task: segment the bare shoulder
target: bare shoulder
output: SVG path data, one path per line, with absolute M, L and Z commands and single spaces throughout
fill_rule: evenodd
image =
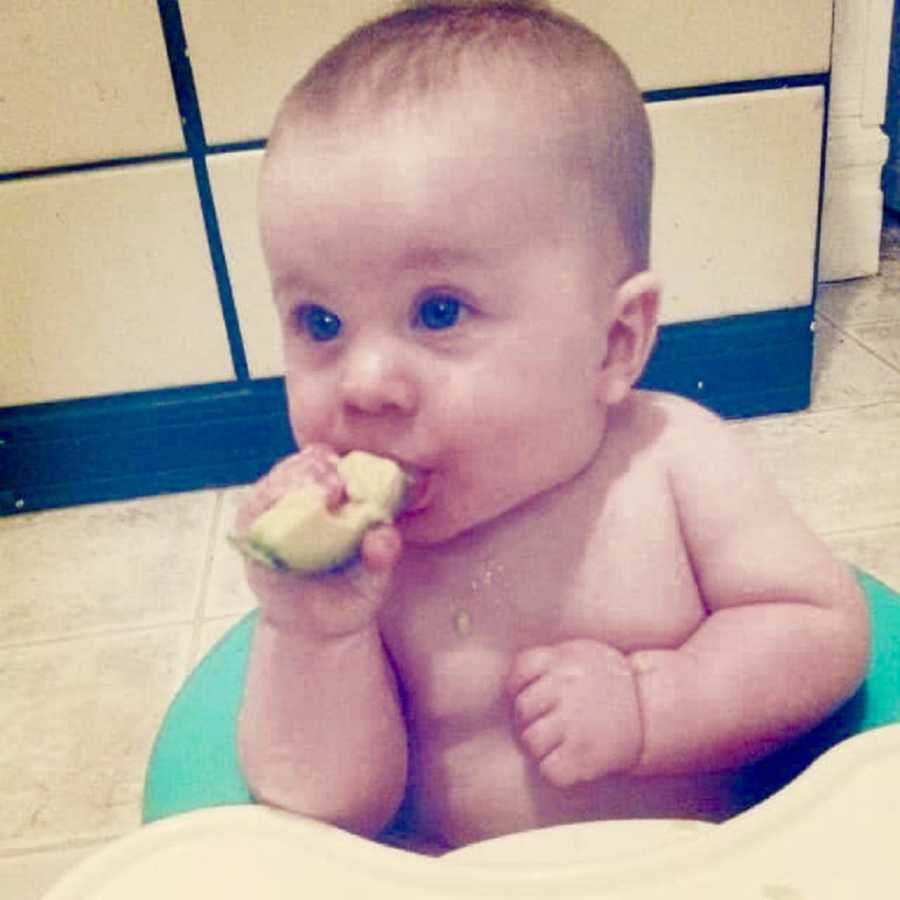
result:
M 741 446 L 723 419 L 689 399 L 663 392 L 635 390 L 615 415 L 615 427 L 627 435 L 625 442 L 650 448 L 664 461 L 675 463 L 686 455 L 696 462 L 702 456 L 708 458 L 709 451 L 720 453 L 730 446 L 736 449 Z M 704 448 L 702 442 L 713 441 Z
M 675 394 L 656 391 L 634 391 L 634 399 L 640 408 L 647 410 L 646 415 L 662 416 L 666 421 L 666 439 L 689 438 L 692 431 L 699 429 L 727 430 L 727 424 L 721 417 L 696 402 Z
M 674 477 L 689 477 L 693 471 L 700 477 L 713 475 L 724 466 L 728 469 L 720 474 L 736 475 L 739 470 L 752 469 L 757 477 L 764 477 L 752 452 L 734 429 L 717 414 L 689 399 L 665 392 L 635 391 L 632 400 L 635 409 L 632 414 L 635 424 L 640 423 L 639 430 L 654 434 L 653 444 L 663 462 L 671 468 Z
M 652 400 L 666 410 L 667 425 L 662 443 L 671 489 L 679 512 L 683 536 L 711 607 L 783 597 L 822 606 L 858 606 L 858 593 L 845 565 L 841 564 L 785 498 L 771 476 L 734 430 L 716 415 L 685 399 L 656 394 Z

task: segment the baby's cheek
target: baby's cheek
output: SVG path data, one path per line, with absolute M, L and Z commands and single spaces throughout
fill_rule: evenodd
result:
M 286 383 L 289 417 L 292 433 L 299 448 L 312 443 L 329 443 L 328 424 L 330 420 L 329 410 L 331 406 L 323 389 L 312 379 L 301 380 L 294 378 L 287 378 Z

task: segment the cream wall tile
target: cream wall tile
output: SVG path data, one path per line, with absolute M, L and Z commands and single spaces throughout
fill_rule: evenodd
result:
M 696 85 L 826 71 L 830 63 L 832 0 L 793 0 L 788 5 L 780 0 L 756 0 L 752 3 L 728 0 L 631 0 L 627 3 L 599 3 L 594 0 L 556 0 L 554 6 L 579 18 L 603 36 L 625 58 L 642 90 Z
M 3 601 L 0 607 L 0 645 L 81 635 L 101 630 L 191 621 L 196 611 L 210 543 L 217 497 L 215 492 L 206 491 L 117 503 L 91 505 L 0 519 L 0 543 L 3 559 Z
M 234 375 L 190 162 L 182 161 L 0 183 L 0 221 L 6 225 L 0 245 L 0 301 L 4 326 L 0 332 L 0 356 L 4 361 L 0 384 L 0 406 L 231 379 Z
M 253 377 L 267 377 L 283 374 L 283 365 L 280 332 L 270 289 L 269 279 L 259 240 L 257 217 L 257 180 L 263 155 L 262 150 L 214 155 L 208 159 L 208 164 L 222 236 L 228 261 L 229 272 L 250 372 Z
M 388 11 L 394 4 L 389 0 L 356 0 L 338 3 L 333 0 L 263 0 L 231 0 L 227 3 L 217 3 L 210 0 L 181 0 L 181 7 L 207 141 L 212 144 L 260 138 L 267 135 L 279 102 L 290 87 L 320 55 L 358 24 Z
M 0 171 L 13 171 L 99 159 L 184 150 L 184 144 L 156 2 L 145 0 L 111 4 L 108 0 L 43 0 L 36 2 L 5 3 L 0 21 L 0 83 L 3 87 L 0 118 Z
M 192 628 L 188 625 L 5 649 L 0 652 L 0 732 L 0 789 L 4 813 L 0 820 L 0 850 L 6 851 L 104 839 L 126 833 L 139 825 L 145 771 L 154 739 L 165 712 L 183 678 Z
M 809 304 L 812 298 L 824 93 L 819 87 L 751 93 L 651 104 L 649 112 L 658 155 L 653 221 L 653 260 L 664 281 L 663 322 L 684 321 Z
M 592 0 L 563 0 L 554 5 L 579 17 L 603 33 L 631 65 L 643 90 L 824 71 L 829 67 L 832 0 L 795 0 L 790 5 L 776 0 L 760 0 L 752 4 L 729 0 L 675 0 L 662 4 L 655 0 L 600 4 Z M 388 0 L 356 0 L 350 3 L 315 0 L 299 3 L 288 0 L 235 0 L 222 5 L 205 0 L 182 0 L 181 5 L 208 141 L 218 143 L 265 137 L 279 101 L 288 89 L 324 51 L 355 26 L 396 6 Z

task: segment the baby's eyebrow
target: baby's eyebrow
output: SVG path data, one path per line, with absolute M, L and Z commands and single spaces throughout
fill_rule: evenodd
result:
M 296 268 L 293 268 L 276 279 L 273 284 L 273 289 L 276 299 L 284 297 L 293 300 L 293 295 L 299 292 L 304 295 L 316 296 L 320 294 L 315 282 L 308 278 L 303 272 Z
M 463 265 L 472 266 L 484 265 L 485 261 L 483 255 L 471 249 L 446 246 L 419 246 L 408 248 L 403 254 L 400 261 L 403 269 L 415 269 L 438 268 Z

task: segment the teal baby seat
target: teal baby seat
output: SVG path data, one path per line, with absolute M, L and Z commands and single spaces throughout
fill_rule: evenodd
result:
M 146 775 L 143 808 L 144 823 L 203 808 L 247 804 L 254 802 L 238 764 L 236 734 L 252 635 L 258 613 L 254 611 L 241 620 L 215 645 L 189 677 L 173 701 L 158 732 Z M 813 731 L 744 771 L 741 803 L 747 808 L 785 785 L 828 748 L 851 735 L 900 720 L 900 595 L 867 574 L 857 573 L 869 601 L 873 626 L 872 658 L 865 682 L 856 694 Z

